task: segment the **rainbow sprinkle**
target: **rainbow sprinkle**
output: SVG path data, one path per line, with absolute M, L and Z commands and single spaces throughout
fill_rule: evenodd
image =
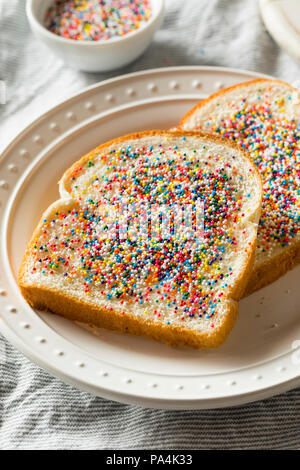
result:
M 55 0 L 54 5 L 49 8 L 45 17 L 45 25 L 49 31 L 68 39 L 78 40 L 97 41 L 107 40 L 120 37 L 137 30 L 151 18 L 151 8 L 149 0 Z
M 64 211 L 57 211 L 55 215 L 43 221 L 39 237 L 34 242 L 34 261 L 31 275 L 59 276 L 64 284 L 73 279 L 88 297 L 101 293 L 105 307 L 110 309 L 115 299 L 125 311 L 137 304 L 143 306 L 145 314 L 157 319 L 164 315 L 159 306 L 164 301 L 168 311 L 166 323 L 171 324 L 173 320 L 192 321 L 197 318 L 204 318 L 211 322 L 209 326 L 214 327 L 213 318 L 217 313 L 219 304 L 235 278 L 234 269 L 229 266 L 224 273 L 220 265 L 227 254 L 238 252 L 236 234 L 237 226 L 244 216 L 242 209 L 244 202 L 242 192 L 243 178 L 236 169 L 234 154 L 231 162 L 224 163 L 217 155 L 211 155 L 204 160 L 199 149 L 183 153 L 179 151 L 177 145 L 170 146 L 166 140 L 156 145 L 136 147 L 129 146 L 101 154 L 96 154 L 83 164 L 75 166 L 66 186 L 76 204 Z M 203 240 L 199 244 L 196 239 L 156 236 L 152 236 L 150 231 L 145 238 L 138 233 L 122 240 L 117 236 L 109 236 L 110 229 L 106 208 L 117 205 L 120 197 L 134 206 L 136 215 L 145 207 L 166 205 L 172 210 L 177 204 L 193 206 L 201 200 L 204 210 Z M 100 162 L 103 172 L 96 171 L 87 184 L 80 180 L 80 176 Z M 248 252 L 249 246 L 243 249 Z
M 294 240 L 299 231 L 300 215 L 300 150 L 299 146 L 300 132 L 300 124 L 293 120 L 280 115 L 285 112 L 285 103 L 291 100 L 291 96 L 283 97 L 274 103 L 278 110 L 276 115 L 272 110 L 268 91 L 259 89 L 257 96 L 259 104 L 252 104 L 244 97 L 238 102 L 228 102 L 227 106 L 233 110 L 232 115 L 223 119 L 217 119 L 214 115 L 208 119 L 205 126 L 198 126 L 197 129 L 209 130 L 221 136 L 235 141 L 251 154 L 262 176 L 264 193 L 257 243 L 258 253 L 270 252 L 278 247 L 284 247 Z

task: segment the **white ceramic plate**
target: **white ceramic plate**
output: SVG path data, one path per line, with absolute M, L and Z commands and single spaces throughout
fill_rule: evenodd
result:
M 267 29 L 275 41 L 292 56 L 298 61 L 300 62 L 300 4 L 299 0 L 259 0 L 259 3 L 263 20 Z
M 197 100 L 218 89 L 257 76 L 249 72 L 209 67 L 178 67 L 146 71 L 106 81 L 89 88 L 48 112 L 21 133 L 5 151 L 0 162 L 0 222 L 1 226 L 0 331 L 24 354 L 50 372 L 65 381 L 94 394 L 119 401 L 147 406 L 178 409 L 224 407 L 248 402 L 273 395 L 299 385 L 299 363 L 300 327 L 299 315 L 300 297 L 299 280 L 300 268 L 296 269 L 272 285 L 243 300 L 240 305 L 240 315 L 237 323 L 225 344 L 216 350 L 200 351 L 172 348 L 146 339 L 102 330 L 92 331 L 57 316 L 32 310 L 24 301 L 15 282 L 22 255 L 29 238 L 44 209 L 58 197 L 57 182 L 64 171 L 82 155 L 102 142 L 129 132 L 155 128 L 169 128 L 177 124 L 180 118 Z

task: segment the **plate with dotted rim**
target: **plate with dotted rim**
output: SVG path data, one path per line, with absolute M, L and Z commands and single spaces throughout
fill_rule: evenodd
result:
M 299 51 L 300 47 L 300 34 L 299 21 L 300 7 L 299 0 L 259 0 L 259 4 L 262 18 L 266 28 L 272 37 L 277 43 L 282 48 L 299 62 L 300 62 L 300 55 Z
M 199 351 L 181 348 L 173 348 L 147 339 L 99 329 L 91 329 L 52 314 L 31 309 L 21 296 L 16 279 L 24 249 L 43 211 L 59 197 L 57 182 L 67 168 L 84 154 L 101 143 L 123 134 L 155 128 L 169 129 L 177 124 L 181 116 L 198 101 L 215 91 L 242 81 L 263 76 L 249 72 L 225 68 L 192 66 L 164 68 L 135 73 L 105 81 L 88 88 L 47 112 L 23 131 L 3 153 L 0 162 L 0 217 L 1 243 L 0 274 L 0 331 L 26 356 L 52 374 L 66 382 L 93 394 L 122 402 L 151 407 L 177 409 L 196 409 L 232 406 L 268 397 L 300 385 L 300 323 L 299 318 L 300 292 L 299 287 L 300 265 L 276 282 L 241 301 L 239 318 L 227 341 L 218 349 Z

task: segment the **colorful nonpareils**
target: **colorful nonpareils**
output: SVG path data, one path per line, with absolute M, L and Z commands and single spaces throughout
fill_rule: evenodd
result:
M 67 39 L 93 41 L 104 41 L 121 37 L 135 31 L 151 18 L 151 5 L 149 0 L 55 0 L 54 5 L 49 8 L 45 17 L 45 26 L 52 32 Z
M 151 146 L 128 146 L 91 156 L 83 163 L 74 166 L 69 176 L 68 191 L 78 206 L 62 211 L 58 210 L 53 218 L 44 220 L 41 232 L 34 245 L 34 262 L 32 274 L 38 272 L 42 275 L 60 276 L 63 283 L 75 282 L 82 287 L 87 297 L 97 290 L 109 307 L 116 299 L 125 310 L 131 305 L 142 305 L 146 314 L 161 316 L 160 304 L 165 303 L 169 311 L 166 323 L 171 325 L 173 321 L 202 318 L 211 320 L 210 327 L 214 327 L 213 319 L 224 294 L 235 280 L 234 266 L 229 264 L 224 269 L 224 256 L 237 252 L 236 227 L 245 215 L 244 210 L 245 200 L 252 195 L 243 193 L 243 177 L 236 168 L 234 152 L 230 161 L 224 162 L 217 153 L 203 157 L 199 148 L 183 152 L 175 145 L 169 146 L 167 140 Z M 167 234 L 149 230 L 144 233 L 138 229 L 137 221 L 145 208 L 150 213 L 153 208 L 161 208 L 162 215 L 167 209 L 176 216 L 179 207 L 191 209 L 200 202 L 203 209 L 203 223 L 201 240 L 184 232 L 178 238 L 172 230 Z M 129 236 L 121 238 L 118 232 L 120 221 L 115 219 L 112 225 L 110 208 L 118 206 L 120 199 L 131 207 L 128 226 L 136 227 Z M 88 170 L 93 172 L 97 161 L 97 169 L 88 180 L 80 178 Z M 232 178 L 232 174 L 238 175 L 238 183 Z

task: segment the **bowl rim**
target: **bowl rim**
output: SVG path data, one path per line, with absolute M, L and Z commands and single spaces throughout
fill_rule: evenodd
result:
M 98 40 L 99 41 L 77 40 L 65 38 L 50 31 L 37 19 L 36 14 L 33 7 L 33 0 L 26 0 L 26 13 L 29 23 L 33 25 L 38 29 L 40 33 L 47 36 L 51 40 L 56 40 L 66 44 L 70 44 L 83 46 L 88 47 L 106 47 L 111 44 L 115 44 L 121 42 L 138 35 L 144 32 L 148 28 L 156 22 L 163 13 L 165 4 L 165 0 L 150 0 L 152 4 L 152 2 L 158 3 L 157 11 L 153 14 L 149 20 L 145 22 L 142 26 L 138 28 L 134 31 L 130 32 L 125 35 L 120 37 L 112 38 L 106 41 Z

